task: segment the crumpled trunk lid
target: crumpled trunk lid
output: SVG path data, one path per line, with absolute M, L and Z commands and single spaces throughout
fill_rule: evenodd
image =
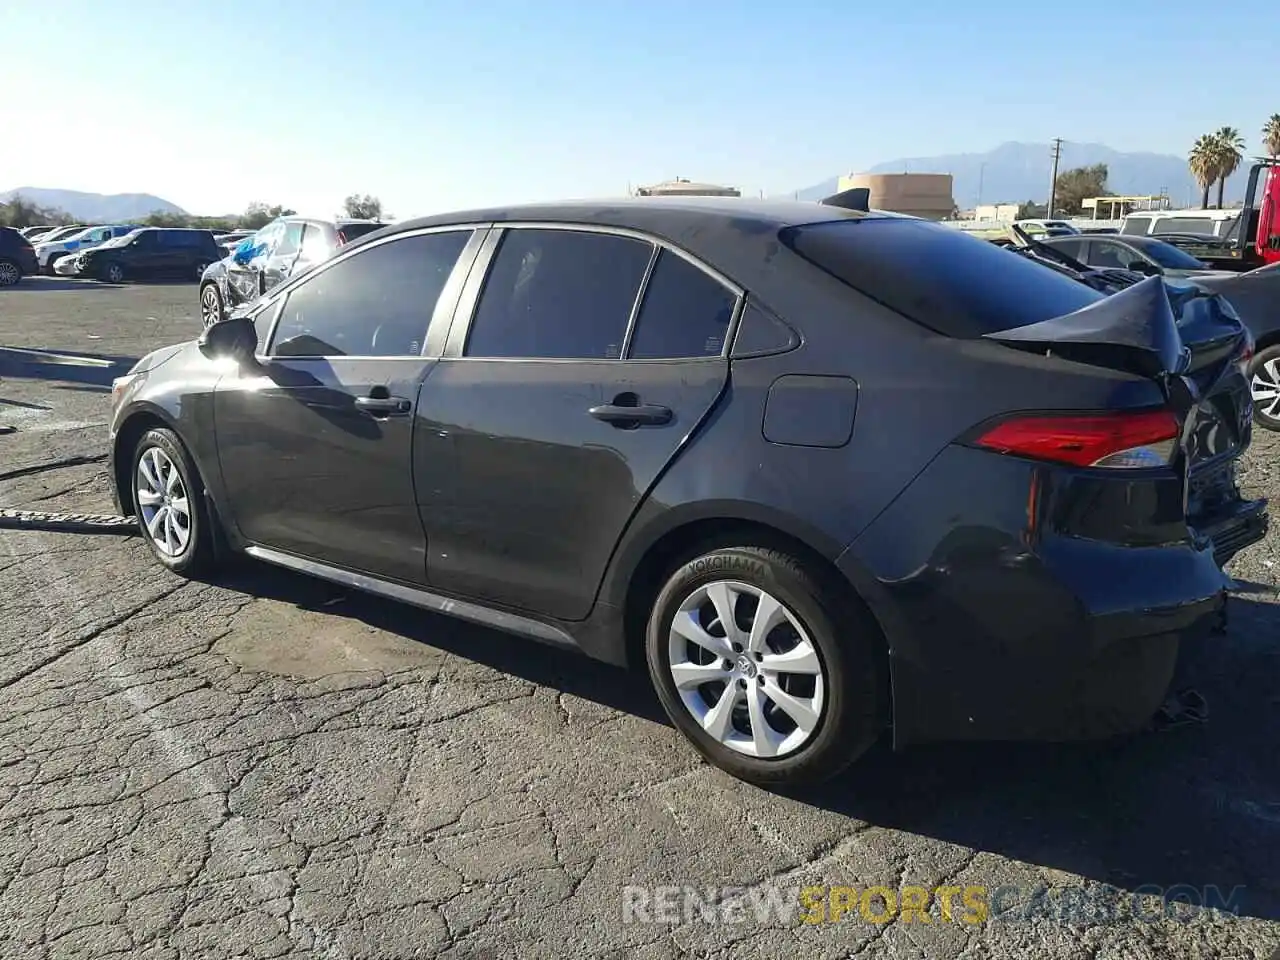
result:
M 1182 424 L 1176 468 L 1184 472 L 1185 508 L 1188 525 L 1214 539 L 1215 552 L 1224 557 L 1257 538 L 1255 530 L 1237 536 L 1233 529 L 1252 517 L 1265 526 L 1265 500 L 1244 501 L 1236 484 L 1235 463 L 1251 442 L 1252 400 L 1240 362 L 1250 337 L 1227 300 L 1202 287 L 1152 277 L 1073 313 L 1022 327 L 986 334 L 987 338 L 1015 348 L 1142 376 L 1157 382 Z M 1244 542 L 1231 547 L 1232 537 Z

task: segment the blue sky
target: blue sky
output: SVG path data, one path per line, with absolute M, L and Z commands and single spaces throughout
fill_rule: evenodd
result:
M 894 158 L 986 150 L 1006 140 L 1101 142 L 1118 149 L 1184 153 L 1196 135 L 1225 124 L 1239 126 L 1256 152 L 1263 120 L 1280 109 L 1280 89 L 1274 81 L 1280 10 L 1275 4 L 1226 9 L 1182 0 L 1055 4 L 984 0 L 978 3 L 699 2 L 600 0 L 437 2 L 430 0 L 95 0 L 66 11 L 43 0 L 4 0 L 0 89 L 7 92 L 0 136 L 0 190 L 27 185 L 106 192 L 151 192 L 200 214 L 240 211 L 253 199 L 330 215 L 349 192 L 376 193 L 393 215 L 406 216 L 490 203 L 619 195 L 630 185 L 681 176 L 736 185 L 746 193 L 781 193 Z

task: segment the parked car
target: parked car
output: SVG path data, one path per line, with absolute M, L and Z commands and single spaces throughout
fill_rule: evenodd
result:
M 116 283 L 128 280 L 170 278 L 200 279 L 211 262 L 216 262 L 221 251 L 209 230 L 188 228 L 140 228 L 118 239 L 86 252 L 78 257 L 77 272 L 84 277 Z
M 1216 275 L 1234 275 L 1229 272 L 1216 270 L 1174 246 L 1154 237 L 1116 235 L 1105 236 L 1048 237 L 1041 240 L 1046 244 L 1060 250 L 1091 267 L 1128 270 L 1147 275 L 1160 275 L 1175 278 L 1195 278 Z
M 328 259 L 341 247 L 386 225 L 377 221 L 346 219 L 329 221 L 290 216 L 276 219 L 242 241 L 227 257 L 212 265 L 201 279 L 200 288 L 201 316 L 206 326 L 225 317 L 227 310 L 250 302 L 292 276 Z
M 214 236 L 217 242 L 225 252 L 225 256 L 230 256 L 238 245 L 244 240 L 252 236 L 257 231 L 247 230 L 237 230 Z
M 38 239 L 58 228 L 56 225 L 37 225 L 23 228 L 19 231 L 25 238 L 34 243 Z
M 1149 277 L 1112 297 L 988 243 L 924 220 L 804 203 L 648 198 L 480 210 L 401 223 L 361 239 L 205 330 L 198 341 L 153 351 L 113 384 L 109 477 L 157 561 L 184 576 L 203 576 L 226 548 L 368 592 L 584 651 L 611 663 L 645 665 L 672 724 L 711 762 L 753 783 L 788 784 L 832 776 L 891 728 L 895 746 L 949 738 L 1081 738 L 1143 727 L 1164 699 L 1179 648 L 1220 627 L 1230 580 L 1220 565 L 1266 532 L 1265 502 L 1241 498 L 1234 465 L 1249 443 L 1248 386 L 1240 367 L 1249 335 L 1216 295 Z
M 81 223 L 72 225 L 58 226 L 39 236 L 38 241 L 33 240 L 33 244 L 37 242 L 42 243 L 49 243 L 65 239 L 84 230 L 87 226 Z
M 38 273 L 38 264 L 32 244 L 18 230 L 8 227 L 0 227 L 0 287 L 10 287 L 20 282 L 24 276 L 34 275 Z
M 1226 272 L 1195 279 L 1196 284 L 1211 290 L 1229 301 L 1255 339 L 1255 351 L 1250 364 L 1249 373 L 1255 423 L 1271 431 L 1280 431 L 1280 261 L 1243 273 Z
M 75 252 L 92 248 L 116 237 L 122 236 L 138 229 L 137 225 L 104 225 L 87 227 L 64 238 L 44 241 L 36 243 L 35 248 L 41 271 L 48 274 L 54 274 L 57 262 L 64 257 Z
M 1068 221 L 1059 219 L 1025 219 L 1014 221 L 1015 225 L 1034 236 L 1044 236 L 1075 235 L 1080 233 L 1079 229 Z

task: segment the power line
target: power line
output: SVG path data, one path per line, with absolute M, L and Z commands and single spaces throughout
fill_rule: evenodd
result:
M 1053 218 L 1056 200 L 1056 185 L 1062 142 L 1062 138 L 1054 138 L 1053 143 L 1051 184 L 1050 185 L 1049 198 L 1046 212 L 1046 216 Z

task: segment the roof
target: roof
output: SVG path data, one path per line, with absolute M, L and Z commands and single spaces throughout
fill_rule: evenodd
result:
M 758 200 L 728 197 L 655 196 L 598 200 L 582 200 L 476 209 L 434 215 L 400 222 L 394 225 L 397 231 L 455 223 L 544 221 L 634 229 L 670 239 L 700 227 L 735 225 L 739 228 L 774 231 L 790 226 L 837 219 L 889 215 L 878 212 L 867 214 L 822 205 L 815 202 Z

